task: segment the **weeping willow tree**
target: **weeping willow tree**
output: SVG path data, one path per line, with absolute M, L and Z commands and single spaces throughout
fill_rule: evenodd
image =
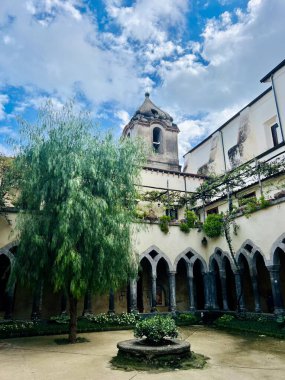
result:
M 87 114 L 76 112 L 73 105 L 69 104 L 60 110 L 54 110 L 50 103 L 41 111 L 35 124 L 22 123 L 20 151 L 16 159 L 16 165 L 22 177 L 19 183 L 20 197 L 19 202 L 20 212 L 17 221 L 17 227 L 20 237 L 16 263 L 12 276 L 22 283 L 36 289 L 39 284 L 49 282 L 54 291 L 63 291 L 68 295 L 70 315 L 69 342 L 76 342 L 77 318 L 77 302 L 87 291 L 103 293 L 112 288 L 117 288 L 127 281 L 137 267 L 131 244 L 131 226 L 136 200 L 136 191 L 135 184 L 144 160 L 142 145 L 127 139 L 117 142 L 110 133 L 104 134 L 97 131 Z

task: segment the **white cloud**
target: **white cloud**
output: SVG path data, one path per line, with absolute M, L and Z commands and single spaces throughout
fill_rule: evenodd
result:
M 0 120 L 3 120 L 6 116 L 5 109 L 5 105 L 9 102 L 9 98 L 8 95 L 4 94 L 0 94 Z
M 117 114 L 115 114 L 118 119 L 121 120 L 120 128 L 122 129 L 127 125 L 130 120 L 131 117 L 130 116 L 128 112 L 124 110 L 120 110 L 115 113 Z
M 14 138 L 18 135 L 17 134 L 12 127 L 8 126 L 0 126 L 0 135 L 3 135 L 7 137 L 8 138 Z
M 258 82 L 264 74 L 278 64 L 285 56 L 284 42 L 285 26 L 284 20 L 285 4 L 284 0 L 277 0 L 273 2 L 269 0 L 250 0 L 246 11 L 236 10 L 231 13 L 223 13 L 219 19 L 208 20 L 202 34 L 203 39 L 190 54 L 179 57 L 172 63 L 162 62 L 160 66 L 160 73 L 163 83 L 162 87 L 158 93 L 159 104 L 177 106 L 182 113 L 188 114 L 209 113 L 213 115 L 218 114 L 224 110 L 240 105 L 244 106 L 257 95 L 267 88 Z M 200 54 L 207 63 L 203 63 L 197 58 Z M 217 128 L 219 122 L 214 122 Z
M 11 2 L 6 1 L 0 3 L 0 21 L 2 25 L 7 24 L 5 29 L 9 29 L 9 34 L 14 41 L 13 46 L 2 43 L 0 37 L 0 84 L 8 84 L 17 87 L 32 88 L 35 95 L 39 89 L 56 97 L 72 98 L 77 89 L 82 91 L 95 107 L 104 102 L 116 101 L 125 106 L 131 104 L 143 87 L 140 77 L 140 73 L 136 71 L 135 57 L 130 54 L 125 54 L 121 51 L 110 50 L 101 46 L 101 38 L 94 23 L 94 18 L 87 12 L 74 21 L 75 16 L 70 9 L 73 2 L 68 2 L 70 7 L 66 7 L 67 2 L 59 1 L 34 1 L 29 3 L 35 5 L 27 10 L 25 2 L 18 0 Z M 34 10 L 37 4 L 47 6 L 52 10 L 54 6 L 57 11 L 61 3 L 66 5 L 60 8 L 61 12 L 54 12 L 52 21 L 44 26 L 34 16 Z M 8 19 L 15 16 L 14 21 L 9 24 Z
M 216 128 L 236 111 L 265 89 L 264 85 L 259 84 L 259 79 L 284 58 L 285 10 L 285 0 L 250 0 L 246 11 L 239 9 L 221 14 L 219 18 L 207 20 L 199 41 L 186 41 L 182 37 L 186 29 L 187 13 L 191 11 L 191 2 L 187 0 L 163 0 L 163 6 L 161 0 L 135 0 L 129 7 L 124 0 L 105 0 L 107 13 L 104 32 L 99 30 L 96 21 L 96 15 L 92 15 L 84 0 L 1 0 L 0 5 L 0 87 L 7 85 L 24 88 L 27 96 L 22 104 L 17 105 L 17 111 L 23 111 L 27 106 L 37 108 L 47 95 L 61 104 L 67 98 L 73 98 L 76 92 L 80 92 L 97 112 L 105 104 L 115 104 L 116 116 L 124 124 L 141 101 L 143 93 L 147 90 L 154 94 L 154 101 L 173 115 L 181 130 L 179 145 L 182 154 L 194 143 Z M 0 97 L 0 118 L 4 116 L 5 99 Z M 233 0 L 218 0 L 225 5 Z M 154 81 L 154 77 L 159 79 L 157 85 Z M 85 12 L 80 12 L 81 7 L 85 7 Z

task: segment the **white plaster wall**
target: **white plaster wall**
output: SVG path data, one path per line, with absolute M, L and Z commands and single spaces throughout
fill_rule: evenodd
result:
M 285 136 L 285 67 L 284 67 L 274 74 L 274 80 L 276 95 L 279 107 L 280 117 L 283 128 L 284 138 Z
M 135 252 L 141 255 L 152 247 L 157 248 L 165 254 L 170 260 L 173 265 L 176 258 L 182 251 L 193 250 L 200 254 L 208 263 L 210 257 L 214 252 L 216 247 L 228 252 L 228 247 L 224 237 L 213 239 L 207 238 L 208 242 L 207 248 L 200 243 L 204 235 L 203 232 L 199 232 L 195 229 L 191 230 L 188 235 L 180 231 L 179 226 L 170 226 L 170 230 L 168 234 L 161 233 L 159 225 L 155 224 L 141 224 L 133 234 L 133 241 Z M 270 251 L 273 244 L 285 231 L 285 202 L 272 206 L 266 209 L 260 210 L 254 213 L 248 218 L 243 216 L 236 219 L 239 226 L 238 235 L 233 237 L 233 246 L 236 252 L 239 250 L 244 242 L 249 239 L 257 246 L 258 246 L 268 261 L 270 258 Z
M 187 173 L 192 173 L 196 174 L 199 168 L 203 165 L 207 163 L 209 159 L 211 147 L 211 139 L 207 140 L 206 142 L 200 146 L 192 153 L 188 153 L 185 155 L 184 162 L 184 171 Z
M 186 182 L 186 188 L 187 192 L 191 192 L 195 191 L 198 186 L 202 183 L 202 179 L 195 177 L 190 177 L 186 176 L 184 181 L 184 176 L 178 174 L 148 170 L 143 170 L 141 174 L 140 183 L 143 186 L 147 186 L 143 189 L 146 191 L 156 190 L 151 188 L 151 187 L 167 189 L 167 182 L 168 180 L 169 189 L 174 190 L 181 191 L 185 191 L 185 180 Z
M 245 117 L 245 112 L 248 112 L 248 133 L 247 138 L 243 145 L 244 150 L 241 162 L 245 162 L 261 154 L 267 150 L 273 147 L 273 144 L 270 127 L 277 121 L 277 114 L 272 90 L 252 105 L 243 111 L 222 129 L 226 159 L 227 170 L 232 168 L 228 156 L 228 150 L 238 143 L 238 134 L 242 123 L 240 118 Z M 210 156 L 211 142 L 215 135 L 215 133 L 212 137 L 192 152 L 187 154 L 185 157 L 186 172 L 196 173 L 201 166 L 209 161 Z M 285 123 L 285 72 L 282 76 L 276 77 L 276 86 L 278 89 L 278 95 L 279 101 L 284 117 L 284 125 Z M 215 162 L 211 165 L 214 171 L 218 174 L 224 172 L 224 163 L 221 154 L 217 154 L 215 158 Z M 219 151 L 223 148 L 220 146 Z
M 16 235 L 14 231 L 13 230 L 15 227 L 16 214 L 14 213 L 7 213 L 7 216 L 10 221 L 10 225 L 5 218 L 1 215 L 0 218 L 0 248 L 4 247 L 4 246 L 13 241 L 16 239 Z

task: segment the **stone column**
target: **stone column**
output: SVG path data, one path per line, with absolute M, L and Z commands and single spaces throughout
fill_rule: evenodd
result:
M 114 314 L 115 312 L 115 306 L 114 297 L 114 293 L 113 289 L 110 289 L 109 296 L 109 308 L 108 313 L 110 314 Z
M 244 294 L 242 282 L 242 273 L 236 272 L 234 273 L 235 277 L 236 294 L 237 302 L 237 307 L 238 305 L 238 299 L 239 301 L 239 308 L 241 312 L 246 311 L 244 299 Z
M 268 268 L 270 276 L 272 292 L 274 308 L 274 313 L 276 314 L 280 314 L 284 312 L 284 301 L 282 298 L 280 283 L 280 265 L 270 265 L 272 266 L 268 266 Z
M 130 312 L 133 313 L 138 313 L 137 302 L 137 280 L 134 278 L 133 277 L 130 281 Z
M 251 279 L 253 292 L 255 307 L 255 312 L 259 313 L 260 311 L 261 313 L 260 301 L 259 292 L 258 288 L 257 275 L 254 273 L 251 274 Z
M 226 274 L 225 270 L 220 270 L 220 276 L 221 284 L 222 296 L 223 306 L 223 310 L 227 311 L 229 310 L 227 296 L 227 287 L 226 278 Z
M 196 309 L 194 293 L 194 287 L 193 276 L 189 275 L 187 275 L 188 290 L 189 300 L 189 310 L 191 311 L 195 311 Z
M 43 286 L 42 282 L 34 291 L 33 297 L 33 301 L 31 317 L 32 320 L 37 320 L 41 318 L 42 297 Z
M 64 291 L 61 296 L 61 310 L 60 308 L 61 312 L 61 315 L 66 315 L 67 313 L 67 297 Z
M 4 317 L 5 320 L 9 320 L 12 319 L 12 315 L 13 309 L 14 300 L 15 284 L 14 285 L 10 287 L 8 291 L 6 293 L 6 305 Z
M 156 283 L 156 275 L 152 274 L 151 279 L 151 312 L 155 312 L 157 311 L 156 306 L 156 296 L 157 292 Z
M 169 289 L 169 311 L 174 313 L 176 310 L 176 283 L 175 278 L 176 272 L 169 271 L 168 273 Z
M 84 307 L 82 315 L 84 316 L 84 315 L 92 313 L 92 309 L 91 292 L 89 291 L 87 291 L 84 298 Z

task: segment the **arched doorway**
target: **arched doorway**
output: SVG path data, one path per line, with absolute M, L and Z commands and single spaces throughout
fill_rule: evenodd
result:
M 219 266 L 216 259 L 213 259 L 212 263 L 212 267 L 214 275 L 214 282 L 216 298 L 217 305 L 220 310 L 223 310 L 223 298 L 222 293 L 221 278 L 220 273 Z
M 145 256 L 140 262 L 139 277 L 137 288 L 137 295 L 138 309 L 140 313 L 146 312 L 150 312 L 151 310 L 151 285 L 152 269 L 151 265 L 149 261 Z
M 184 311 L 189 310 L 190 305 L 189 304 L 189 291 L 188 287 L 187 268 L 187 264 L 186 262 L 182 257 L 177 264 L 176 275 L 176 309 L 179 311 Z
M 254 300 L 252 284 L 249 267 L 248 263 L 244 255 L 242 253 L 239 258 L 239 265 L 241 269 L 241 273 L 242 289 L 244 300 L 246 310 L 253 311 L 255 310 L 255 304 Z
M 168 265 L 165 259 L 164 258 L 160 258 L 158 262 L 157 267 L 156 274 L 157 272 L 156 293 L 156 306 L 158 311 L 168 311 L 169 299 L 169 293 L 168 272 L 169 270 Z
M 266 266 L 262 255 L 258 252 L 256 252 L 255 257 L 254 256 L 257 277 L 258 289 L 260 300 L 260 305 L 261 309 L 263 312 L 272 313 L 274 312 L 274 307 L 270 277 L 269 272 Z
M 278 247 L 275 251 L 274 254 L 274 264 L 279 266 L 280 282 L 280 291 L 282 300 L 283 308 L 285 304 L 285 253 L 282 249 Z
M 227 301 L 229 310 L 236 310 L 237 306 L 237 301 L 235 283 L 235 278 L 230 262 L 230 261 L 226 255 L 223 259 L 223 266 L 225 271 L 226 279 L 226 287 Z
M 197 310 L 203 310 L 204 308 L 205 302 L 204 287 L 203 272 L 204 274 L 203 265 L 200 259 L 197 259 L 194 264 L 193 267 L 193 281 L 195 306 Z
M 7 307 L 8 298 L 7 289 L 7 285 L 10 274 L 11 266 L 10 260 L 6 255 L 2 254 L 0 256 L 0 309 L 1 315 L 5 316 L 4 315 L 6 311 Z

